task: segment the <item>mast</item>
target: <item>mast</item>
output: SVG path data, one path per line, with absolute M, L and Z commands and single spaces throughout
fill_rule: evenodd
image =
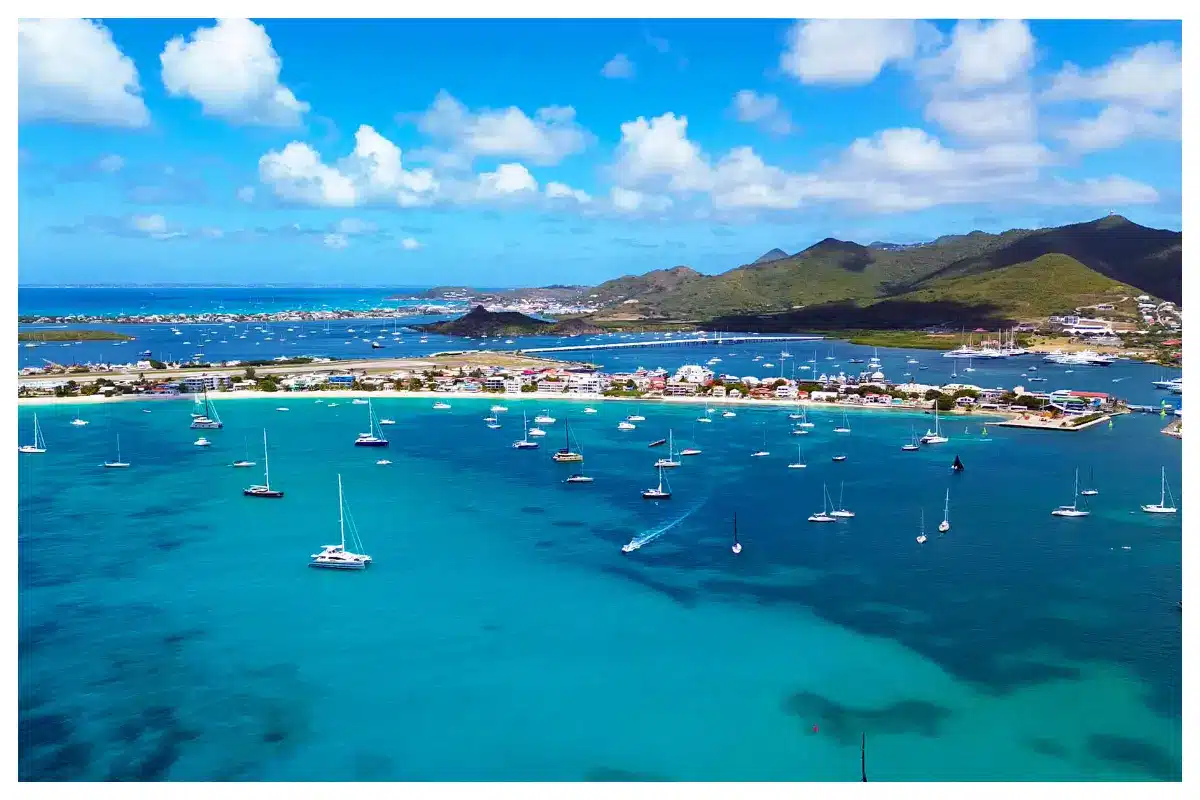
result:
M 265 427 L 263 431 L 264 451 L 264 476 L 266 488 L 269 490 L 270 487 L 269 482 L 269 458 L 267 444 L 267 436 Z
M 1076 469 L 1075 473 L 1074 492 L 1072 508 L 1076 508 L 1078 500 L 1078 469 Z
M 121 462 L 120 446 L 119 433 L 116 437 L 117 441 L 117 462 Z
M 944 520 L 948 520 L 948 507 L 949 495 L 949 491 L 947 488 L 945 499 L 944 516 Z
M 1166 466 L 1162 467 L 1160 489 L 1160 507 L 1165 505 L 1165 491 L 1166 487 L 1165 480 L 1165 467 Z
M 861 753 L 861 766 L 862 782 L 867 782 L 865 763 L 865 733 L 862 734 Z
M 734 512 L 733 517 L 733 526 L 734 540 L 736 545 L 738 543 L 737 524 L 737 519 L 736 512 Z
M 339 523 L 341 538 L 341 548 L 344 552 L 345 540 L 344 517 L 344 509 L 342 483 L 340 472 L 338 476 L 339 498 Z

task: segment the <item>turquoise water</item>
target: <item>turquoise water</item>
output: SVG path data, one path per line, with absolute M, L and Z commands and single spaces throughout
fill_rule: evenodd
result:
M 918 414 L 851 412 L 849 436 L 831 433 L 841 415 L 812 411 L 813 434 L 790 437 L 786 409 L 738 409 L 738 417 L 694 426 L 700 408 L 643 403 L 637 431 L 619 432 L 615 424 L 635 406 L 603 402 L 588 416 L 579 403 L 506 400 L 502 430 L 488 430 L 481 420 L 493 399 L 453 400 L 449 411 L 432 411 L 428 399 L 382 399 L 376 413 L 396 420 L 387 454 L 351 447 L 367 411 L 343 398 L 333 409 L 304 395 L 218 401 L 226 429 L 206 433 L 213 447 L 193 448 L 186 400 L 20 408 L 20 441 L 27 441 L 37 411 L 50 452 L 19 458 L 20 773 L 24 779 L 481 780 L 486 779 L 859 780 L 859 736 L 865 732 L 871 780 L 1172 779 L 1181 776 L 1181 522 L 1137 513 L 1138 504 L 1157 501 L 1160 465 L 1180 499 L 1180 442 L 1160 434 L 1160 417 L 1134 414 L 1078 434 L 1006 430 L 956 418 L 944 424 L 952 442 L 906 454 L 898 447 L 930 420 Z M 337 537 L 337 474 L 374 565 L 362 574 L 307 569 L 308 554 Z M 675 496 L 662 504 L 643 501 L 638 492 L 657 481 L 648 443 L 673 429 L 677 446 L 704 449 L 668 476 Z M 225 466 L 247 453 L 259 462 L 262 427 L 270 430 L 272 484 L 287 492 L 278 502 L 244 498 L 239 491 L 262 473 Z M 590 486 L 561 483 L 576 466 L 551 463 L 568 417 L 585 454 Z M 1052 519 L 1050 509 L 1069 500 L 1075 467 L 1100 490 L 1087 519 Z M 514 451 L 522 407 L 532 415 L 546 406 L 557 419 L 538 451 Z M 821 505 L 822 481 L 858 516 L 835 526 L 805 522 Z M 634 554 L 621 554 L 622 543 L 687 514 L 687 518 Z M 128 471 L 103 470 L 119 431 Z M 940 538 L 935 530 L 949 486 L 953 529 Z M 745 548 L 739 557 L 728 550 L 734 511 Z M 801 442 L 808 469 L 788 470 Z M 922 509 L 930 542 L 915 544 Z M 771 456 L 750 459 L 764 433 Z M 947 469 L 957 453 L 967 467 L 960 476 Z M 77 412 L 92 424 L 69 426 Z

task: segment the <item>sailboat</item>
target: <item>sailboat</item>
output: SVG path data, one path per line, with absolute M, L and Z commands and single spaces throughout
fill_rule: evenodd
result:
M 855 515 L 853 511 L 845 509 L 843 501 L 844 493 L 844 482 L 843 480 L 839 492 L 839 497 L 838 508 L 831 511 L 831 516 L 841 518 L 853 518 Z
M 752 453 L 750 457 L 764 457 L 770 455 L 766 448 L 766 437 L 765 422 L 763 425 L 763 445 L 761 449 Z
M 633 430 L 637 427 L 633 423 L 628 421 L 628 420 L 623 420 L 618 423 L 618 430 L 622 430 L 625 431 L 629 430 Z
M 927 430 L 927 433 L 920 438 L 920 443 L 925 444 L 936 444 L 948 442 L 948 438 L 942 435 L 940 429 L 940 419 L 938 415 L 938 409 L 935 402 L 934 409 L 935 425 L 933 430 Z
M 801 405 L 799 399 L 797 399 L 796 404 L 796 408 L 794 412 L 788 414 L 788 418 L 792 420 L 801 420 L 803 417 Z
M 801 469 L 806 468 L 806 464 L 804 462 L 799 444 L 797 445 L 797 459 L 795 463 L 788 464 L 788 469 Z
M 1085 489 L 1080 492 L 1080 496 L 1095 496 L 1099 494 L 1098 490 L 1094 488 L 1094 468 L 1089 473 L 1089 481 L 1088 485 L 1090 487 Z
M 552 459 L 557 462 L 581 462 L 585 459 L 580 452 L 573 452 L 570 448 L 570 441 L 569 420 L 565 424 L 565 446 L 552 455 Z
M 662 467 L 658 467 L 659 482 L 657 487 L 643 490 L 641 494 L 644 499 L 670 499 L 671 493 L 669 483 L 665 483 L 665 479 Z
M 823 484 L 823 507 L 821 511 L 813 514 L 808 517 L 808 521 L 821 523 L 836 522 L 836 517 L 831 516 L 828 512 L 829 508 L 828 495 L 825 484 Z
M 686 448 L 680 451 L 680 456 L 693 456 L 701 454 L 702 450 L 697 447 L 689 447 L 691 448 Z M 693 423 L 692 440 L 693 444 L 696 444 L 695 425 Z
M 1079 510 L 1077 500 L 1079 492 L 1078 485 L 1078 469 L 1076 469 L 1073 496 L 1076 500 L 1070 505 L 1062 505 L 1058 507 L 1051 512 L 1053 516 L 1072 517 L 1079 517 L 1088 516 L 1091 512 L 1084 510 Z
M 246 496 L 268 498 L 274 499 L 284 497 L 284 492 L 271 489 L 269 481 L 269 460 L 267 446 L 267 434 L 264 428 L 263 433 L 264 457 L 264 485 L 253 485 L 243 490 L 243 494 Z
M 910 452 L 919 450 L 919 446 L 917 438 L 915 434 L 915 427 L 910 426 L 911 434 L 910 442 L 902 446 L 901 450 Z
M 675 458 L 675 453 L 673 447 L 673 430 L 669 430 L 669 435 L 668 439 L 669 449 L 667 457 L 658 459 L 655 464 L 655 468 L 674 468 L 680 466 L 680 462 Z
M 46 452 L 46 444 L 40 426 L 37 415 L 34 413 L 34 439 L 33 444 L 18 446 L 19 453 L 30 454 L 41 454 Z
M 233 462 L 231 466 L 237 468 L 243 468 L 255 466 L 257 462 L 250 461 L 248 457 L 248 446 L 246 446 L 246 458 Z M 245 439 L 244 444 L 245 446 Z
M 728 411 L 723 412 L 722 417 L 725 418 L 732 418 L 736 417 L 736 412 L 730 410 L 726 410 Z
M 921 513 L 921 517 L 920 530 L 919 534 L 916 538 L 916 542 L 922 544 L 927 541 L 927 537 L 924 531 L 924 513 L 922 508 Z
M 813 423 L 807 420 L 807 414 L 806 409 L 802 409 L 802 420 L 797 426 L 798 428 L 809 429 L 815 427 L 815 423 Z
M 938 529 L 939 533 L 944 533 L 950 531 L 949 512 L 949 490 L 947 489 L 945 498 L 944 513 L 943 521 L 939 524 Z
M 443 410 L 450 409 L 451 405 L 443 401 L 438 401 L 433 404 L 432 408 L 435 410 Z
M 544 409 L 543 412 L 534 418 L 534 422 L 536 425 L 547 424 L 552 424 L 557 420 L 553 417 L 549 416 L 548 409 Z
M 203 411 L 198 417 L 194 412 L 190 427 L 194 429 L 219 429 L 223 428 L 223 424 L 219 417 L 215 407 L 207 397 L 207 387 L 203 388 Z
M 513 442 L 512 447 L 515 449 L 536 449 L 540 445 L 536 442 L 530 441 L 528 437 L 529 430 L 528 425 L 527 413 L 523 412 L 524 435 L 522 439 Z
M 350 552 L 345 549 L 346 541 L 346 511 L 343 492 L 341 474 L 338 478 L 340 545 L 325 545 L 320 553 L 311 555 L 309 566 L 318 568 L 363 570 L 372 562 L 372 558 L 368 555 Z M 352 543 L 359 550 L 363 549 L 355 526 L 351 517 L 350 524 Z
M 78 416 L 69 423 L 73 426 L 80 427 L 88 425 L 88 421 L 84 420 Z
M 384 434 L 376 416 L 373 411 L 373 404 L 368 399 L 369 429 L 367 433 L 359 433 L 354 443 L 355 446 L 368 447 L 387 447 L 389 443 Z
M 845 410 L 843 410 L 843 421 L 841 425 L 833 430 L 833 432 L 838 433 L 850 433 L 851 430 L 848 424 L 848 418 Z
M 117 452 L 116 461 L 105 461 L 103 465 L 106 468 L 126 468 L 130 467 L 130 463 L 122 461 L 121 456 L 119 435 L 118 433 L 116 438 Z
M 737 524 L 736 511 L 733 516 L 733 538 L 734 540 L 731 549 L 734 554 L 739 554 L 742 550 L 742 546 L 738 538 L 737 529 Z
M 638 422 L 645 421 L 645 417 L 640 414 L 640 406 L 637 410 L 637 413 L 630 415 L 625 419 L 630 422 Z
M 1165 467 L 1163 467 L 1161 475 L 1160 496 L 1160 504 L 1149 504 L 1141 506 L 1142 511 L 1147 513 L 1162 514 L 1172 514 L 1177 513 L 1177 509 L 1175 505 L 1165 478 Z M 1168 496 L 1171 496 L 1170 506 L 1166 503 Z

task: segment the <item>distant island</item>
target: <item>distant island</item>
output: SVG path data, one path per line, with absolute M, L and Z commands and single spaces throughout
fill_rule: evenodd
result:
M 556 322 L 538 319 L 519 312 L 504 311 L 490 312 L 482 305 L 477 305 L 464 315 L 452 320 L 411 326 L 420 331 L 446 335 L 470 337 L 493 336 L 556 335 L 585 335 L 603 332 L 600 328 L 581 318 L 571 318 Z

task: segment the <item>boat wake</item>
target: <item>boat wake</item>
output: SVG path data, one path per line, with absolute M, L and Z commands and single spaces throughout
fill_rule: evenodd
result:
M 635 536 L 629 543 L 622 547 L 623 552 L 631 552 L 656 539 L 668 531 L 677 526 L 699 509 L 707 501 L 706 496 L 681 515 L 669 522 Z

